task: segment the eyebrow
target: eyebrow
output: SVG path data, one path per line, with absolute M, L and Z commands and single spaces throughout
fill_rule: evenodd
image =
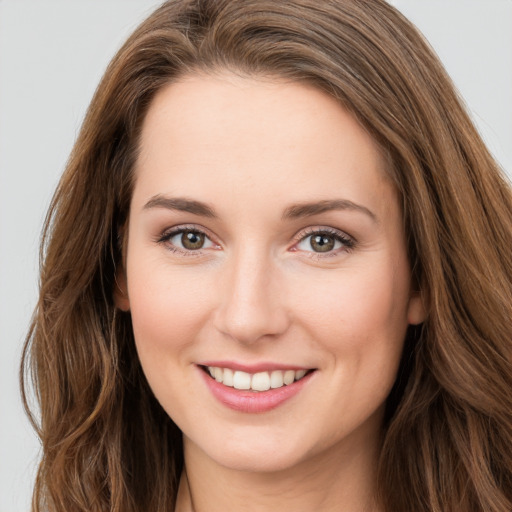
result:
M 377 217 L 373 212 L 364 206 L 345 199 L 331 199 L 312 202 L 299 203 L 288 207 L 283 212 L 282 219 L 287 220 L 313 216 L 329 211 L 336 210 L 351 210 L 363 213 L 377 224 Z M 154 196 L 145 204 L 143 209 L 162 208 L 186 212 L 209 218 L 218 218 L 213 208 L 206 203 L 186 198 L 174 198 L 161 195 Z
M 332 199 L 313 202 L 309 202 L 293 205 L 285 209 L 282 216 L 283 220 L 290 219 L 295 219 L 317 215 L 328 211 L 337 210 L 348 210 L 357 211 L 363 213 L 369 217 L 376 223 L 378 223 L 376 215 L 370 210 L 364 206 L 345 199 Z
M 212 218 L 218 218 L 212 207 L 202 202 L 185 198 L 173 198 L 160 195 L 155 195 L 144 206 L 143 210 L 154 208 L 162 208 L 186 212 L 205 217 Z

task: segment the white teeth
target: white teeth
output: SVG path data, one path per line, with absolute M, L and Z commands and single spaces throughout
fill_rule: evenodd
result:
M 223 370 L 223 384 L 227 386 L 232 387 L 234 386 L 233 382 L 234 372 L 230 369 L 227 368 Z
M 273 371 L 270 376 L 270 384 L 271 388 L 278 388 L 283 386 L 284 385 L 283 376 L 283 372 L 278 370 L 277 371 Z
M 270 377 L 268 372 L 261 372 L 253 375 L 251 382 L 251 389 L 255 391 L 265 391 L 270 389 Z
M 304 377 L 307 371 L 305 370 L 299 370 L 295 372 L 295 380 L 299 380 L 303 377 Z
M 295 381 L 302 379 L 306 374 L 308 370 L 287 370 L 285 371 L 277 370 L 270 372 L 260 372 L 253 374 L 241 371 L 234 371 L 228 368 L 213 367 L 209 366 L 207 369 L 211 377 L 214 378 L 217 382 L 222 383 L 226 386 L 241 390 L 251 390 L 257 392 L 266 391 L 270 389 L 276 389 L 291 384 Z
M 246 390 L 251 389 L 251 375 L 245 372 L 239 371 L 235 371 L 233 378 L 233 386 L 235 389 Z
M 284 372 L 283 380 L 285 385 L 288 385 L 294 382 L 295 378 L 295 371 L 291 370 L 288 370 Z

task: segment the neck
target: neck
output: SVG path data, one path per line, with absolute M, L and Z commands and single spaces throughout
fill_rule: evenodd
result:
M 278 510 L 292 510 L 300 512 L 312 512 L 320 510 L 324 512 L 381 512 L 374 498 L 376 487 L 376 467 L 379 448 L 378 444 L 371 450 L 367 449 L 359 453 L 343 447 L 332 449 L 282 471 L 264 472 L 241 471 L 218 465 L 194 444 L 185 438 L 185 469 L 182 475 L 177 501 L 176 512 L 224 512 L 228 510 L 243 510 L 249 512 L 268 512 Z

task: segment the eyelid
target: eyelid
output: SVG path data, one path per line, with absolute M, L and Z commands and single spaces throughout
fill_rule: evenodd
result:
M 300 251 L 306 253 L 309 257 L 322 258 L 337 255 L 341 252 L 346 252 L 354 248 L 358 241 L 354 237 L 343 231 L 329 226 L 311 226 L 298 232 L 293 238 L 293 246 L 288 250 L 298 251 L 297 246 L 300 242 L 312 235 L 319 234 L 327 234 L 335 237 L 342 244 L 341 248 L 323 253 L 312 251 Z M 210 250 L 212 248 L 192 250 L 186 250 L 168 243 L 172 237 L 182 232 L 187 230 L 201 233 L 215 245 L 217 250 L 221 245 L 206 227 L 195 224 L 184 224 L 170 227 L 165 229 L 156 237 L 155 242 L 164 244 L 167 243 L 168 249 L 182 254 L 188 256 L 198 256 L 203 255 L 206 250 Z
M 356 247 L 357 241 L 354 237 L 343 231 L 329 226 L 312 226 L 299 231 L 294 237 L 294 243 L 291 250 L 298 251 L 297 246 L 302 241 L 310 236 L 317 234 L 327 234 L 333 236 L 342 243 L 342 247 L 336 250 L 323 253 L 312 251 L 304 251 L 309 257 L 322 258 L 337 255 L 341 252 L 346 252 Z
M 184 224 L 182 225 L 178 225 L 167 228 L 160 232 L 155 239 L 155 243 L 167 244 L 167 248 L 173 252 L 178 252 L 181 254 L 188 256 L 198 256 L 203 255 L 206 250 L 210 250 L 212 248 L 191 250 L 184 249 L 170 244 L 169 240 L 176 235 L 185 231 L 191 231 L 203 234 L 207 238 L 209 239 L 214 246 L 220 247 L 220 244 L 216 241 L 216 237 L 212 235 L 210 231 L 204 227 L 196 224 Z

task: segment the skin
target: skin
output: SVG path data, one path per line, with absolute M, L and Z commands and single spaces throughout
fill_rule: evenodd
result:
M 160 91 L 151 105 L 142 128 L 141 149 L 127 230 L 126 266 L 119 271 L 118 307 L 131 312 L 138 354 L 154 395 L 184 433 L 185 469 L 180 486 L 177 511 L 187 511 L 266 510 L 335 511 L 380 510 L 373 499 L 384 404 L 395 379 L 407 326 L 424 320 L 424 308 L 419 294 L 412 289 L 398 196 L 386 173 L 387 160 L 365 130 L 333 99 L 308 85 L 279 81 L 222 74 L 188 76 Z M 271 411 L 255 414 L 230 410 L 212 396 L 197 365 L 208 360 L 226 360 L 249 364 L 272 362 L 316 369 L 309 381 L 296 396 Z M 353 205 L 299 218 L 283 218 L 283 211 L 292 205 L 340 198 Z M 215 218 L 165 207 L 159 199 L 163 197 L 199 200 L 215 211 Z M 182 226 L 204 232 L 208 237 L 202 250 L 180 248 L 181 234 L 168 237 L 170 229 Z M 315 252 L 310 233 L 329 229 L 345 237 L 326 253 Z

